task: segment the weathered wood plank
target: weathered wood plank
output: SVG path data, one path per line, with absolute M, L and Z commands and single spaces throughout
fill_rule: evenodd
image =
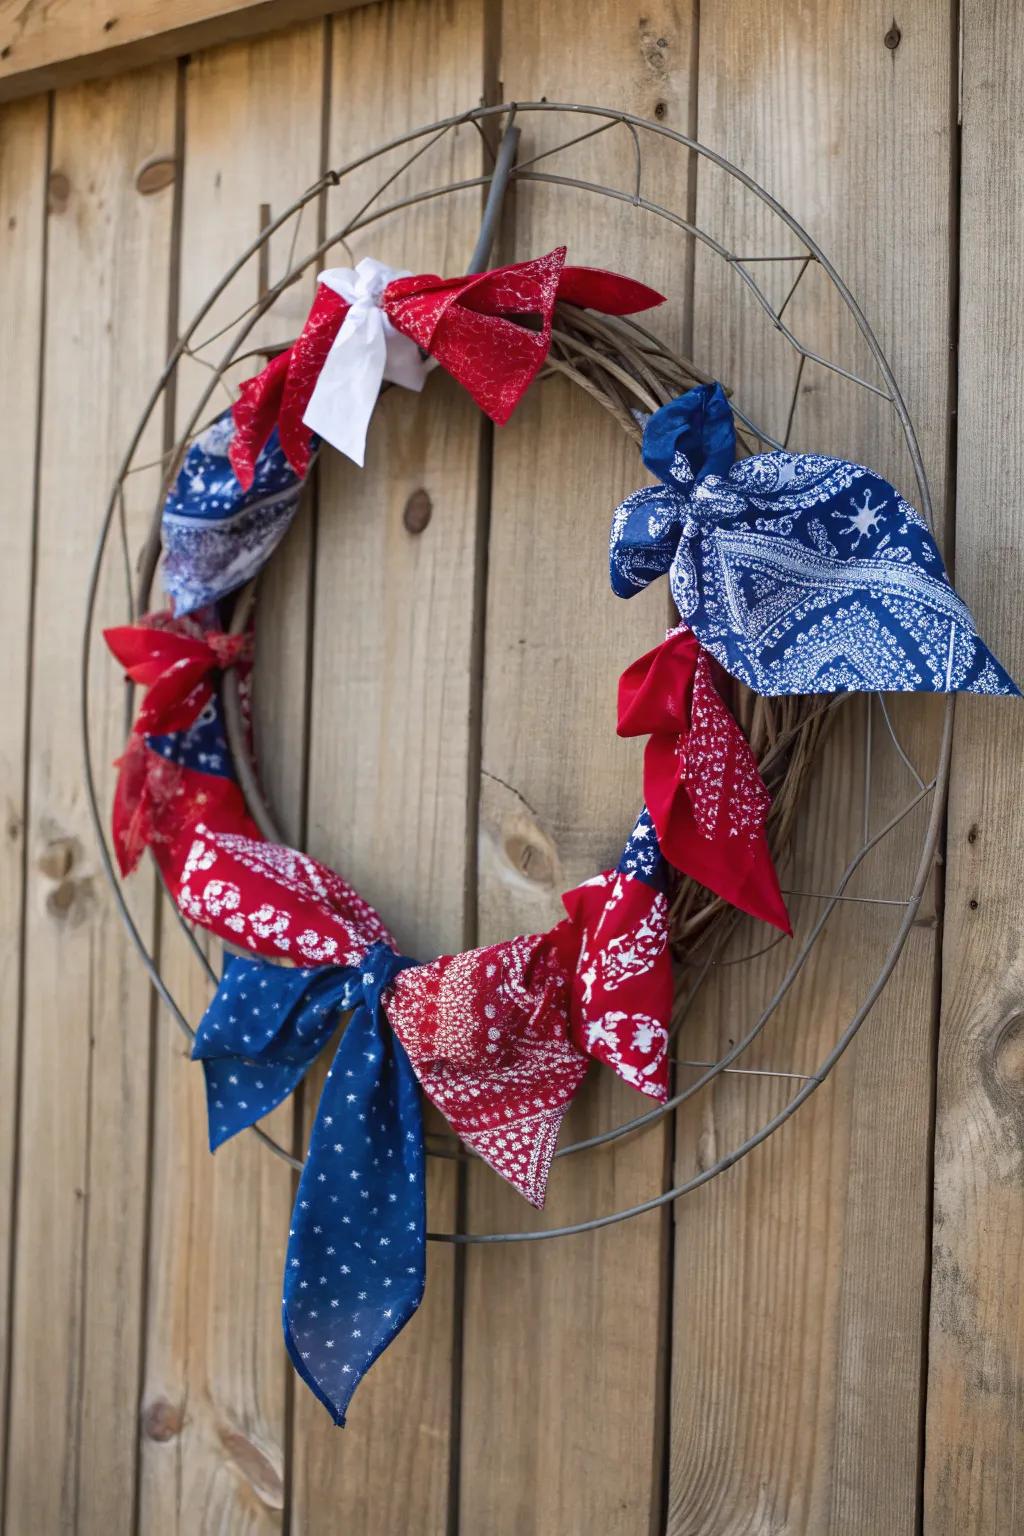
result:
M 667 606 L 660 590 L 622 605 L 608 589 L 606 542 L 611 509 L 644 475 L 635 449 L 595 402 L 555 380 L 534 390 L 495 440 L 486 626 L 480 833 L 480 940 L 545 929 L 561 916 L 560 892 L 616 862 L 641 798 L 639 749 L 614 737 L 616 676 L 663 633 Z M 493 1534 L 601 1531 L 630 1534 L 658 1526 L 660 1494 L 659 1367 L 661 1290 L 667 1226 L 656 1216 L 570 1240 L 468 1250 L 462 1455 L 463 1528 Z M 659 3 L 637 15 L 611 2 L 588 7 L 582 40 L 579 12 L 517 0 L 504 6 L 500 69 L 506 97 L 613 102 L 685 130 L 690 109 L 692 8 Z M 570 260 L 625 271 L 674 296 L 649 322 L 679 342 L 686 319 L 685 268 L 671 239 L 659 240 L 649 221 L 587 194 L 525 186 L 517 189 L 514 233 L 501 258 L 528 257 L 567 242 Z M 542 1219 L 488 1169 L 476 1166 L 469 1173 L 469 1222 L 478 1232 L 558 1225 L 634 1203 L 661 1187 L 666 1145 L 661 1128 L 625 1144 L 556 1162 Z M 562 1132 L 563 1143 L 640 1113 L 642 1101 L 609 1073 L 595 1068 Z M 632 186 L 633 145 L 625 130 L 616 130 L 540 167 Z M 656 143 L 644 151 L 645 195 L 679 201 L 679 162 Z M 523 121 L 522 161 L 592 126 L 585 122 L 535 118 Z
M 234 41 L 249 39 L 358 4 L 361 0 L 126 0 L 114 7 L 103 0 L 51 0 L 45 5 L 29 0 L 0 0 L 0 101 L 22 97 L 87 79 L 97 78 Z
M 436 375 L 419 397 L 394 389 L 381 400 L 370 431 L 366 467 L 362 472 L 328 449 L 322 457 L 316 579 L 309 805 L 310 846 L 380 908 L 404 952 L 427 958 L 467 943 L 468 778 L 472 757 L 479 535 L 480 421 L 472 402 L 450 379 Z M 294 1520 L 308 1536 L 335 1532 L 340 1517 L 351 1536 L 397 1536 L 407 1530 L 442 1536 L 448 1527 L 454 1316 L 453 1251 L 430 1245 L 426 1298 L 419 1312 L 360 1388 L 340 1436 L 306 1389 L 297 1386 L 294 1424 Z M 391 0 L 336 20 L 329 163 L 337 165 L 405 130 L 459 110 L 483 92 L 484 5 L 452 7 L 441 0 Z M 476 191 L 417 207 L 361 232 L 331 255 L 330 265 L 369 255 L 415 271 L 457 272 L 465 266 L 476 238 L 482 199 Z M 483 146 L 471 126 L 438 144 L 384 195 L 385 203 L 418 186 L 480 174 Z M 417 145 L 343 183 L 329 201 L 329 228 L 339 228 Z M 434 1160 L 428 1180 L 429 1226 L 450 1230 L 455 1221 L 455 1166 Z M 307 1128 L 319 1094 L 319 1078 L 307 1093 Z
M 72 90 L 56 99 L 50 192 L 34 675 L 31 701 L 26 969 L 7 1525 L 10 1531 L 129 1532 L 133 1522 L 148 1132 L 149 988 L 103 886 L 82 787 L 77 668 L 85 577 L 112 476 L 142 396 L 164 353 L 172 198 L 170 190 L 148 196 L 136 189 L 137 166 L 173 142 L 174 71 L 162 68 L 109 86 Z M 113 759 L 123 747 L 123 691 L 99 644 L 94 648 L 92 722 L 101 793 L 109 803 Z M 98 622 L 124 621 L 123 573 L 115 562 L 101 592 Z M 137 535 L 156 486 L 143 474 L 128 488 L 128 529 Z M 142 877 L 130 898 L 143 932 L 151 923 L 151 883 Z M 160 451 L 152 437 L 142 453 Z
M 209 1155 L 202 1078 L 169 1020 L 159 1018 L 149 1313 L 142 1433 L 141 1529 L 165 1532 L 280 1532 L 284 1516 L 288 1364 L 280 1329 L 281 1280 L 293 1192 L 290 1169 L 248 1135 Z M 319 174 L 324 29 L 316 23 L 273 39 L 205 53 L 188 66 L 185 83 L 185 176 L 181 234 L 180 315 L 184 323 L 266 219 L 286 205 Z M 262 771 L 286 835 L 298 837 L 304 766 L 306 643 L 302 604 L 293 602 L 309 581 L 309 513 L 301 514 L 261 595 L 254 702 Z M 194 1024 L 212 990 L 169 909 L 162 913 L 161 961 L 165 977 Z M 289 289 L 244 347 L 295 335 L 308 306 L 311 284 Z M 258 296 L 259 264 L 251 262 L 217 303 L 199 337 L 210 337 Z M 202 365 L 188 361 L 181 368 L 177 404 L 181 422 L 209 377 Z M 292 232 L 286 228 L 270 242 L 265 277 L 272 284 L 286 271 Z M 290 1147 L 295 1120 L 289 1103 L 267 1121 L 268 1132 Z M 228 385 L 259 367 L 252 359 L 229 373 Z M 228 404 L 228 390 L 219 390 L 203 417 Z M 218 358 L 225 344 L 223 338 L 200 355 Z
M 44 228 L 48 147 L 48 106 L 40 100 L 5 109 L 0 116 L 0 267 L 5 273 L 4 300 L 0 314 L 0 342 L 7 365 L 0 376 L 0 416 L 7 430 L 8 513 L 0 522 L 0 563 L 8 578 L 5 599 L 0 608 L 0 652 L 5 658 L 6 686 L 0 728 L 0 813 L 4 822 L 0 844 L 0 1127 L 0 1298 L 0 1392 L 5 1391 L 9 1320 L 7 1304 L 14 1244 L 13 1209 L 20 1046 L 21 960 L 26 802 L 26 713 L 31 651 L 31 607 L 36 508 L 37 410 L 40 378 L 45 257 Z M 0 1487 L 5 1482 L 0 1450 Z
M 1024 1337 L 1020 1276 L 1024 1231 L 1022 1199 L 1021 999 L 1024 989 L 1020 910 L 1024 839 L 1020 792 L 1024 723 L 1019 703 L 963 698 L 957 706 L 947 845 L 948 870 L 936 1113 L 933 1261 L 925 1461 L 925 1528 L 931 1536 L 970 1536 L 1019 1528 L 1024 1494 L 1024 1424 L 1021 1413 Z M 1015 420 L 1021 385 L 1022 212 L 1015 192 L 1024 166 L 1020 136 L 1015 131 L 1024 56 L 1024 17 L 1019 8 L 969 3 L 963 9 L 963 103 L 956 577 L 985 637 L 1018 680 L 1024 675 L 1024 633 L 1019 598 L 1022 575 L 1019 492 L 1022 446 Z
M 761 1530 L 910 1533 L 917 1529 L 923 1298 L 929 1254 L 927 1175 L 936 936 L 933 911 L 924 909 L 896 976 L 835 1076 L 765 1148 L 679 1206 L 677 1217 L 669 1532 L 676 1536 Z M 809 227 L 863 303 L 895 368 L 918 428 L 941 519 L 949 408 L 947 354 L 950 287 L 951 44 L 948 7 L 922 2 L 901 13 L 902 40 L 892 49 L 891 14 L 826 3 L 782 8 L 749 0 L 702 12 L 699 136 L 755 176 Z M 837 911 L 796 989 L 741 1066 L 812 1073 L 870 987 L 895 930 L 901 909 L 850 904 Z M 715 256 L 697 254 L 694 349 L 698 362 L 721 375 L 770 432 L 785 433 L 798 362 Z M 828 891 L 863 838 L 867 704 L 848 703 L 818 767 L 782 883 L 793 891 Z M 889 473 L 916 500 L 909 463 L 884 403 L 809 364 L 799 381 L 791 445 L 847 454 Z M 797 1084 L 734 1076 L 683 1108 L 677 1124 L 677 1179 L 684 1179 L 730 1150 L 787 1101 Z M 796 947 L 783 944 L 762 961 L 728 967 L 711 985 L 679 1042 L 683 1058 L 713 1059 L 755 1020 Z M 697 220 L 741 255 L 795 250 L 782 224 L 717 170 L 701 166 Z M 805 343 L 870 378 L 867 349 L 813 267 L 786 310 L 786 320 Z M 898 899 L 908 891 L 923 830 L 923 809 L 866 862 L 849 893 Z M 915 790 L 893 751 L 874 708 L 868 826 L 876 830 Z M 894 712 L 902 740 L 923 771 L 933 772 L 941 705 L 908 701 Z M 773 299 L 781 303 L 795 275 L 793 267 L 752 267 Z M 805 896 L 791 901 L 799 942 L 821 905 Z M 767 937 L 748 924 L 736 939 L 735 954 L 754 951 Z

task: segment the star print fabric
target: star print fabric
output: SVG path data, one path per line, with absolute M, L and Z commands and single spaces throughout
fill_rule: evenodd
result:
M 240 485 L 227 455 L 236 431 L 229 408 L 191 445 L 162 511 L 163 584 L 172 601 L 175 615 L 180 617 L 219 600 L 255 577 L 280 543 L 298 508 L 303 481 L 286 459 L 275 430 L 253 460 L 253 475 L 246 490 Z M 307 470 L 315 441 L 306 432 L 304 448 Z
M 242 956 L 229 957 L 219 989 L 198 1026 L 191 1057 L 202 1062 L 206 1086 L 210 1148 L 212 1152 L 239 1131 L 267 1116 L 293 1092 L 334 1031 L 343 1013 L 352 1008 L 361 992 L 358 966 L 294 968 Z
M 619 596 L 630 597 L 666 572 L 680 618 L 722 667 L 754 691 L 767 696 L 880 690 L 1018 694 L 1018 688 L 977 634 L 970 613 L 949 582 L 938 548 L 924 521 L 891 484 L 866 467 L 822 455 L 770 452 L 735 462 L 735 432 L 731 408 L 719 384 L 699 386 L 651 415 L 644 432 L 643 461 L 661 484 L 636 490 L 613 515 L 610 545 L 611 586 Z
M 344 1010 L 353 1010 L 325 1081 L 294 1206 L 284 1274 L 282 1312 L 285 1341 L 296 1370 L 339 1425 L 344 1423 L 347 1406 L 362 1377 L 420 1305 L 425 1282 L 425 1183 L 421 1110 L 416 1080 L 401 1042 L 385 1027 L 380 996 L 402 969 L 415 963 L 376 943 L 357 966 L 297 970 L 246 958 L 233 959 L 197 1033 L 193 1055 L 202 1060 L 207 1079 L 211 1148 L 260 1118 L 291 1092 L 332 1034 Z
M 735 906 L 789 933 L 791 928 L 764 833 L 770 799 L 747 741 L 714 686 L 709 658 L 689 631 L 682 627 L 628 668 L 619 681 L 619 736 L 649 735 L 643 769 L 645 801 L 657 832 L 658 846 L 671 864 Z

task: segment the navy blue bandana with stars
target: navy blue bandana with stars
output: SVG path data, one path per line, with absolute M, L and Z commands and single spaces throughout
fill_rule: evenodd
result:
M 223 980 L 197 1031 L 193 1056 L 203 1062 L 206 1077 L 211 1149 L 266 1115 L 293 1091 L 347 1010 L 352 1013 L 325 1081 L 296 1199 L 286 1259 L 282 1308 L 285 1342 L 296 1370 L 340 1425 L 358 1382 L 419 1306 L 425 1284 L 425 1171 L 419 1089 L 405 1050 L 384 1019 L 380 997 L 399 970 L 416 963 L 376 943 L 358 967 L 287 968 L 262 959 L 230 958 Z
M 948 580 L 938 548 L 923 518 L 888 481 L 864 466 L 822 455 L 775 451 L 737 460 L 733 411 L 720 385 L 707 383 L 660 408 L 646 422 L 642 453 L 644 465 L 661 483 L 632 492 L 613 514 L 610 544 L 610 584 L 617 595 L 629 598 L 666 572 L 680 619 L 725 669 L 757 693 L 768 696 L 881 690 L 1018 694 L 1016 685 L 978 636 L 970 613 Z

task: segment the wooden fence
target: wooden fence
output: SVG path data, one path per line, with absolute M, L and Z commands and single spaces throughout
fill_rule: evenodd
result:
M 564 0 L 389 0 L 322 19 L 312 5 L 230 3 L 28 6 L 1 3 L 0 111 L 0 226 L 6 491 L 0 527 L 2 926 L 0 942 L 0 1340 L 6 1536 L 93 1533 L 409 1536 L 782 1536 L 1005 1536 L 1024 1528 L 1024 1333 L 1017 1278 L 1024 1239 L 1021 708 L 1007 701 L 959 702 L 944 860 L 893 981 L 836 1073 L 767 1146 L 672 1209 L 566 1242 L 431 1251 L 426 1304 L 359 1391 L 347 1430 L 337 1432 L 288 1370 L 277 1318 L 292 1176 L 250 1137 L 208 1156 L 200 1078 L 129 948 L 101 878 L 83 793 L 77 670 L 87 569 L 114 466 L 179 326 L 264 221 L 332 163 L 484 98 L 606 102 L 695 134 L 750 172 L 802 220 L 848 281 L 882 340 L 918 429 L 948 555 L 981 628 L 1009 669 L 1023 676 L 1021 465 L 1024 12 L 1006 0 L 843 4 L 838 0 Z M 613 738 L 614 678 L 664 627 L 661 596 L 618 605 L 608 593 L 603 550 L 610 508 L 638 479 L 636 456 L 589 401 L 548 383 L 493 440 L 457 387 L 436 378 L 419 399 L 395 391 L 380 404 L 364 475 L 329 458 L 264 592 L 258 706 L 265 777 L 286 829 L 380 904 L 405 949 L 426 955 L 549 925 L 562 889 L 609 863 L 636 807 L 638 750 Z M 506 260 L 568 241 L 573 260 L 618 266 L 673 295 L 662 324 L 776 428 L 796 388 L 793 443 L 861 457 L 913 488 L 895 430 L 874 401 L 795 357 L 745 306 L 724 270 L 626 208 L 544 188 L 518 192 L 502 233 Z M 776 1079 L 734 1076 L 653 1132 L 559 1165 L 543 1221 L 554 1224 L 635 1202 L 704 1165 L 782 1103 Z M 867 771 L 874 816 L 907 787 L 867 708 L 849 706 L 822 760 L 785 878 L 793 890 L 822 890 L 862 823 Z M 811 1073 L 865 993 L 895 928 L 889 906 L 848 902 L 757 1058 Z M 397 266 L 458 272 L 472 244 L 481 206 L 477 194 L 421 206 L 356 243 Z M 708 168 L 680 185 L 680 158 L 657 150 L 645 161 L 647 195 L 685 205 L 735 251 L 765 246 L 765 211 Z M 521 1201 L 488 1172 L 439 1162 L 430 1173 L 431 1224 L 497 1230 L 526 1222 Z M 720 971 L 684 1039 L 688 1057 L 716 1056 L 778 973 L 775 955 Z M 132 906 L 186 1012 L 198 1019 L 209 990 L 143 874 Z M 913 817 L 850 891 L 899 900 L 922 829 Z M 857 359 L 855 336 L 811 284 L 790 319 L 809 344 Z M 104 764 L 121 749 L 123 701 L 115 669 L 96 653 L 94 728 Z M 575 1137 L 636 1111 L 633 1095 L 597 1073 L 569 1122 Z M 914 761 L 934 759 L 942 705 L 909 699 L 897 723 Z M 128 537 L 137 546 L 159 484 L 156 466 L 130 482 Z M 629 177 L 626 141 L 580 145 L 578 167 Z M 479 175 L 480 139 L 469 129 L 445 143 L 444 175 Z M 294 335 L 311 296 L 306 286 L 277 305 L 259 340 Z M 270 1127 L 298 1149 L 311 1118 L 315 1086 Z M 123 619 L 123 576 L 110 560 L 100 618 Z M 180 420 L 205 375 L 190 363 L 174 403 Z M 433 514 L 412 534 L 402 511 L 423 490 Z M 221 301 L 225 320 L 254 295 L 247 275 Z M 548 128 L 529 122 L 523 154 L 540 153 Z M 275 239 L 269 277 L 288 259 Z

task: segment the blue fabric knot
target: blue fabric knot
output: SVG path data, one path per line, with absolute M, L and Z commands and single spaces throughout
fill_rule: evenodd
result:
M 241 487 L 226 455 L 235 429 L 230 407 L 189 446 L 181 469 L 165 503 L 162 514 L 163 586 L 172 599 L 175 616 L 187 615 L 237 589 L 256 576 L 284 536 L 298 508 L 302 485 L 281 449 L 276 428 L 258 458 L 254 483 L 247 492 Z
M 419 1087 L 402 1044 L 386 1025 L 380 998 L 398 972 L 417 963 L 376 943 L 357 967 L 286 968 L 267 960 L 238 957 L 228 960 L 223 980 L 198 1029 L 193 1051 L 206 1073 L 212 1148 L 266 1114 L 294 1089 L 347 1010 L 352 1012 L 325 1080 L 295 1202 L 286 1259 L 282 1311 L 286 1347 L 298 1372 L 339 1425 L 358 1382 L 419 1306 L 425 1282 L 425 1173 Z
M 1013 681 L 977 635 L 972 616 L 947 579 L 940 552 L 924 520 L 895 487 L 867 467 L 823 455 L 776 451 L 737 460 L 732 411 L 720 385 L 701 385 L 651 415 L 644 430 L 643 461 L 661 483 L 633 492 L 613 514 L 610 544 L 610 582 L 617 595 L 630 597 L 667 572 L 678 615 L 723 667 L 756 692 L 766 696 L 853 691 L 1019 693 Z

